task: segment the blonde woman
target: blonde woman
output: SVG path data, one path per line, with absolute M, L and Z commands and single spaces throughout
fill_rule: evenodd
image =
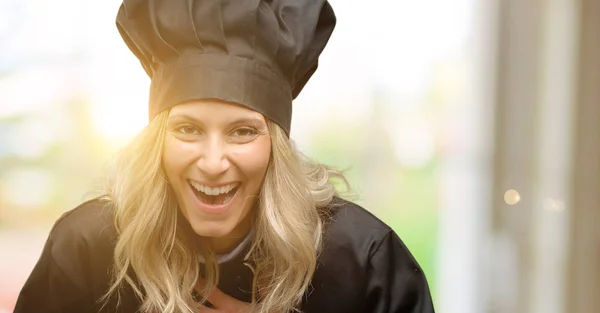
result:
M 39 260 L 19 296 L 15 313 L 76 312 L 134 312 L 155 313 L 229 312 L 386 313 L 430 313 L 434 312 L 426 279 L 416 261 L 392 229 L 359 206 L 338 197 L 330 179 L 342 175 L 304 158 L 289 140 L 292 102 L 317 68 L 317 61 L 335 26 L 335 13 L 325 0 L 125 0 L 117 16 L 117 26 L 126 44 L 140 61 L 151 80 L 149 125 L 117 156 L 108 173 L 106 195 L 84 203 L 65 214 L 55 223 Z

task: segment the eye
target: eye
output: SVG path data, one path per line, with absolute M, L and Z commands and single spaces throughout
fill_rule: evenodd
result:
M 254 129 L 248 128 L 240 128 L 236 130 L 232 133 L 237 137 L 252 137 L 258 135 L 258 131 Z
M 247 127 L 242 127 L 244 128 L 239 128 L 230 133 L 231 142 L 237 143 L 240 144 L 247 143 L 253 140 L 259 135 L 259 131 L 255 129 Z
M 202 135 L 201 131 L 198 130 L 198 128 L 192 125 L 188 124 L 182 124 L 178 125 L 175 125 L 171 127 L 168 128 L 169 133 L 170 132 L 177 138 L 184 141 L 196 141 L 200 135 Z
M 183 126 L 176 127 L 174 130 L 179 133 L 185 135 L 194 135 L 199 134 L 198 130 L 194 127 L 190 125 L 181 125 Z

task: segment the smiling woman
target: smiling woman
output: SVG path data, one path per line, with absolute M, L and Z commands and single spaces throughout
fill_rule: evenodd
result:
M 169 131 L 166 137 L 163 160 L 166 175 L 171 185 L 183 214 L 197 234 L 208 238 L 213 251 L 220 252 L 230 251 L 249 231 L 251 223 L 251 209 L 257 198 L 268 166 L 271 152 L 271 141 L 265 119 L 260 113 L 238 105 L 212 100 L 205 100 L 188 103 L 176 106 L 170 110 L 167 127 Z
M 116 22 L 122 37 L 152 79 L 149 110 L 150 122 L 133 141 L 118 153 L 107 174 L 106 195 L 91 200 L 64 214 L 55 224 L 39 260 L 19 296 L 15 313 L 74 312 L 134 312 L 155 313 L 210 312 L 273 313 L 299 311 L 310 313 L 433 313 L 433 307 L 425 275 L 405 245 L 391 228 L 359 206 L 340 197 L 330 179 L 345 179 L 340 173 L 305 158 L 289 138 L 292 103 L 316 69 L 318 58 L 335 26 L 335 16 L 329 2 L 296 0 L 244 1 L 125 0 L 119 11 Z

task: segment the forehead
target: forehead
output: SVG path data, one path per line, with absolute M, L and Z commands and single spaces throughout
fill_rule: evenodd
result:
M 236 120 L 241 118 L 250 119 L 255 119 L 264 122 L 264 116 L 258 112 L 255 111 L 241 105 L 216 99 L 204 99 L 202 100 L 196 100 L 177 105 L 171 108 L 169 115 L 170 118 L 181 117 L 187 117 L 203 121 L 227 122 L 232 120 Z

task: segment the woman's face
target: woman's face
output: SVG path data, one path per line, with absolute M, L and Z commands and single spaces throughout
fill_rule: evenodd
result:
M 217 253 L 226 252 L 234 247 L 246 234 L 250 228 L 251 211 L 258 195 L 269 163 L 271 151 L 271 143 L 266 122 L 262 114 L 241 106 L 216 100 L 201 100 L 178 105 L 170 110 L 167 126 L 163 156 L 163 163 L 167 177 L 175 194 L 181 211 L 197 234 L 208 238 Z

